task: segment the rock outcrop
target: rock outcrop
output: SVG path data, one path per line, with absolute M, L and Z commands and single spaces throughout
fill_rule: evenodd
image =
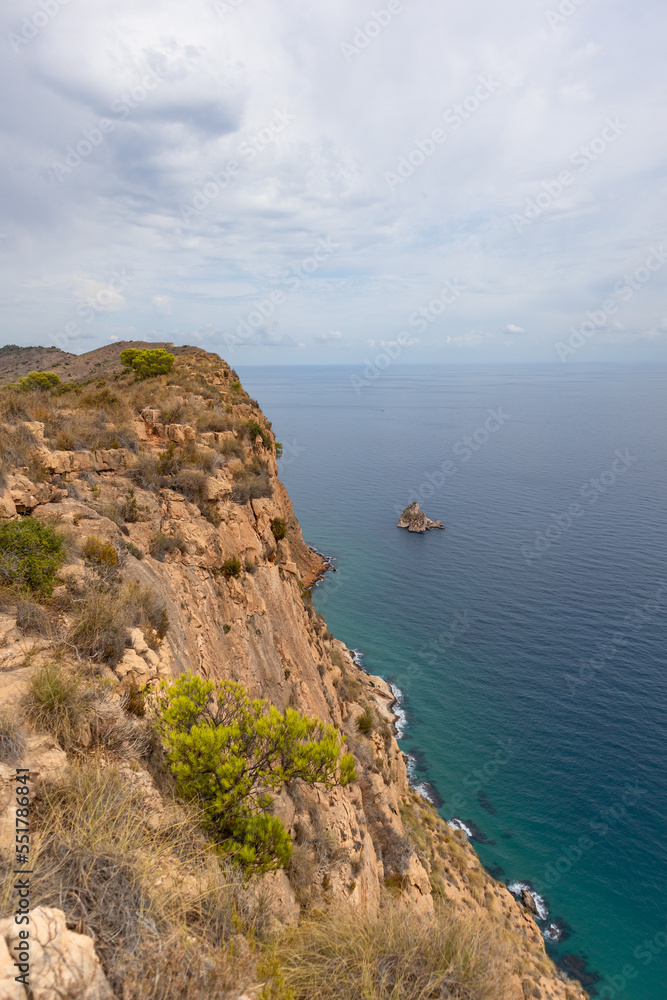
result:
M 419 503 L 415 501 L 405 508 L 401 515 L 397 526 L 400 528 L 406 528 L 411 532 L 423 533 L 430 529 L 434 528 L 445 529 L 441 520 L 434 521 L 428 518 L 420 509 Z
M 20 962 L 22 942 L 19 936 L 20 929 L 11 917 L 0 921 L 0 1000 L 55 1000 L 60 997 L 81 1000 L 113 1000 L 113 994 L 102 969 L 91 937 L 68 930 L 64 913 L 58 909 L 40 907 L 31 912 L 28 958 L 24 968 L 29 969 L 29 990 L 15 979 L 18 973 L 14 962 Z

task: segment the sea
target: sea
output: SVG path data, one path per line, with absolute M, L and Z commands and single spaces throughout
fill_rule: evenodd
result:
M 400 740 L 414 786 L 435 803 L 443 817 L 466 831 L 487 869 L 518 894 L 526 886 L 537 895 L 540 927 L 552 958 L 582 980 L 592 995 L 620 1000 L 667 999 L 667 442 L 667 366 L 399 366 L 386 367 L 237 366 L 244 386 L 258 400 L 284 450 L 278 467 L 308 542 L 331 559 L 334 567 L 314 591 L 314 602 L 333 632 L 355 650 L 363 668 L 392 682 L 398 700 Z M 401 510 L 414 500 L 446 529 L 414 534 L 396 527 Z

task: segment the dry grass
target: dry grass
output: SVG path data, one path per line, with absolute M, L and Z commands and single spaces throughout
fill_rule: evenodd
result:
M 68 643 L 76 649 L 79 655 L 85 655 L 96 661 L 103 661 L 115 665 L 122 656 L 129 643 L 128 628 L 134 624 L 132 613 L 124 590 L 109 590 L 91 585 L 85 589 L 81 595 L 75 598 L 72 609 L 71 622 L 67 637 Z
M 36 467 L 33 455 L 37 442 L 33 435 L 23 424 L 20 423 L 10 428 L 0 425 L 0 486 L 4 486 L 6 482 L 6 477 L 9 472 L 26 467 L 30 470 L 35 471 Z M 0 392 L 0 401 L 6 395 Z M 25 419 L 31 419 L 28 415 Z
M 89 725 L 93 716 L 93 692 L 85 683 L 80 674 L 54 662 L 43 666 L 33 674 L 24 702 L 27 718 L 36 729 L 49 733 L 63 749 L 71 749 L 89 736 Z
M 233 475 L 232 501 L 243 505 L 253 499 L 272 496 L 272 489 L 268 469 L 265 463 L 256 457 L 250 465 L 236 471 Z
M 21 723 L 15 712 L 1 711 L 0 716 L 0 763 L 7 764 L 13 764 L 20 760 L 24 752 L 26 744 L 25 737 Z
M 145 802 L 126 774 L 92 765 L 71 768 L 63 777 L 43 787 L 33 810 L 39 835 L 36 874 L 31 880 L 33 906 L 45 905 L 63 909 L 70 927 L 94 937 L 97 952 L 116 996 L 128 1000 L 192 1000 L 196 998 L 224 996 L 224 991 L 250 981 L 253 964 L 248 951 L 228 946 L 236 932 L 247 930 L 254 934 L 262 921 L 262 901 L 246 892 L 236 871 L 223 866 L 201 835 L 195 834 L 196 817 L 184 815 L 156 830 L 147 824 Z
M 111 586 L 101 579 L 87 581 L 85 586 L 77 588 L 70 598 L 69 605 L 70 623 L 66 638 L 67 644 L 75 649 L 79 656 L 84 655 L 96 661 L 116 664 L 129 644 L 129 629 L 141 625 L 146 631 L 149 644 L 156 645 L 158 640 L 164 639 L 169 627 L 169 621 L 164 600 L 150 588 L 131 582 L 120 586 L 113 581 Z
M 453 908 L 439 906 L 434 917 L 422 917 L 396 904 L 385 903 L 377 916 L 370 916 L 351 908 L 327 913 L 322 919 L 306 921 L 296 931 L 288 932 L 275 948 L 280 975 L 284 980 L 286 998 L 290 989 L 297 1000 L 404 1000 L 510 1000 L 507 972 L 513 943 L 507 934 L 489 920 L 462 915 Z

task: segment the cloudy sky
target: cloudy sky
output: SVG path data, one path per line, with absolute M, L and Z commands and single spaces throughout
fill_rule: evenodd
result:
M 238 364 L 356 363 L 387 351 L 409 363 L 667 361 L 667 238 L 665 212 L 667 6 L 657 0 L 531 0 L 444 2 L 433 0 L 299 0 L 5 0 L 0 13 L 1 46 L 0 236 L 2 343 L 53 344 L 78 353 L 117 339 L 170 340 L 212 348 Z

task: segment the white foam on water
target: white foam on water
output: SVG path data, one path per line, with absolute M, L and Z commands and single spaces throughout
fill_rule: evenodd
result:
M 543 933 L 545 940 L 554 943 L 559 941 L 563 935 L 557 924 L 551 923 L 544 929 Z
M 473 836 L 472 830 L 465 825 L 459 818 L 455 817 L 448 821 L 448 824 L 451 828 L 460 830 L 464 832 L 469 839 Z
M 407 728 L 407 716 L 405 711 L 402 707 L 403 703 L 403 693 L 397 685 L 390 683 L 390 687 L 395 700 L 392 706 L 392 710 L 397 717 L 395 721 L 396 739 L 398 740 L 402 739 Z
M 529 883 L 519 881 L 515 881 L 508 884 L 508 888 L 511 893 L 520 899 L 523 891 L 529 891 L 534 900 L 537 911 L 537 919 L 545 921 L 549 918 L 549 910 L 545 900 L 533 889 Z

